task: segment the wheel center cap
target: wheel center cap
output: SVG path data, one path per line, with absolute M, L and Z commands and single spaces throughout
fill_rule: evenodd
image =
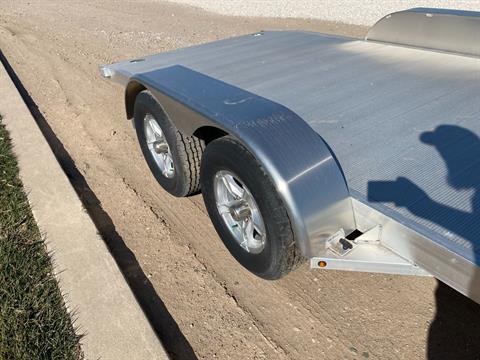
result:
M 153 144 L 153 148 L 156 153 L 159 154 L 163 153 L 168 152 L 168 145 L 164 142 L 163 142 L 158 141 Z
M 246 202 L 242 201 L 238 203 L 233 205 L 229 208 L 229 211 L 232 217 L 235 221 L 243 221 L 250 217 L 251 217 L 251 212 L 250 208 Z

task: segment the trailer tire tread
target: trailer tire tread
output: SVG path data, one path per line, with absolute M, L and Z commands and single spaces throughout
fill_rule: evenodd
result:
M 201 157 L 205 148 L 204 141 L 196 137 L 186 135 L 179 131 L 170 119 L 165 111 L 149 90 L 144 90 L 138 94 L 136 99 L 134 119 L 138 137 L 142 151 L 153 174 L 162 187 L 174 196 L 181 197 L 189 196 L 200 192 L 200 167 Z M 144 143 L 143 124 L 142 124 L 145 113 L 151 113 L 156 119 L 163 131 L 167 139 L 173 157 L 176 170 L 173 179 L 168 179 L 163 176 L 152 160 L 150 155 L 146 149 Z
M 204 149 L 203 141 L 193 136 L 186 136 L 177 130 L 176 134 L 177 138 L 177 143 L 179 144 L 178 153 L 179 157 L 185 161 L 186 179 L 188 183 L 188 196 L 199 192 L 201 188 L 200 185 L 200 171 L 201 155 Z

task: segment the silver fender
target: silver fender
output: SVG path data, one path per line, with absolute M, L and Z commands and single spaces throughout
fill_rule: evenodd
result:
M 355 229 L 354 215 L 347 185 L 340 166 L 331 150 L 322 138 L 316 133 L 296 114 L 282 105 L 182 66 L 177 65 L 136 75 L 130 79 L 130 84 L 147 88 L 152 92 L 179 130 L 188 135 L 192 135 L 198 129 L 205 126 L 218 128 L 233 136 L 243 143 L 261 163 L 275 184 L 285 204 L 292 223 L 295 238 L 304 256 L 311 257 L 324 247 L 325 240 L 341 228 L 347 233 Z
M 388 15 L 379 20 L 375 25 L 371 27 L 366 37 L 366 41 L 371 41 L 410 46 L 474 56 L 480 56 L 480 12 L 430 8 L 415 8 L 397 12 Z

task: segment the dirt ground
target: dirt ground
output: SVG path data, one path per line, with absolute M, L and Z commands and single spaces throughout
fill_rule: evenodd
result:
M 55 1 L 0 0 L 0 49 L 18 77 L 17 82 L 38 122 L 60 161 L 112 251 L 151 322 L 174 359 L 268 359 L 480 359 L 480 307 L 433 279 L 357 273 L 310 271 L 306 265 L 280 281 L 265 282 L 243 270 L 227 252 L 211 225 L 200 196 L 176 200 L 163 191 L 150 174 L 139 150 L 133 129 L 124 116 L 123 89 L 105 81 L 99 75 L 97 65 L 264 29 L 304 29 L 358 36 L 364 35 L 365 28 L 306 20 L 229 17 L 216 15 L 194 8 L 159 2 L 109 0 Z

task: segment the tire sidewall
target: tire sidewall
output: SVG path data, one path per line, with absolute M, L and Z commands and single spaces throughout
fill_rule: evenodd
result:
M 283 265 L 281 257 L 289 240 L 285 226 L 277 226 L 284 221 L 284 210 L 279 202 L 275 187 L 256 159 L 237 141 L 230 138 L 222 138 L 223 142 L 229 142 L 231 146 L 225 146 L 221 143 L 214 142 L 208 145 L 203 156 L 201 170 L 202 192 L 208 212 L 216 229 L 225 245 L 232 255 L 246 268 L 260 277 L 268 279 L 275 279 L 281 277 Z M 220 170 L 226 170 L 234 174 L 250 191 L 258 206 L 266 228 L 266 243 L 264 249 L 258 254 L 249 253 L 240 246 L 233 235 L 217 209 L 214 187 L 214 177 Z
M 155 178 L 165 190 L 175 196 L 185 196 L 188 190 L 184 181 L 185 176 L 183 167 L 179 159 L 179 155 L 177 149 L 177 141 L 176 132 L 178 131 L 169 119 L 167 114 L 149 92 L 144 91 L 137 96 L 134 109 L 134 119 L 135 127 L 140 147 L 144 157 L 151 171 Z M 144 123 L 144 119 L 147 114 L 152 115 L 155 119 L 163 132 L 171 153 L 174 166 L 174 174 L 172 178 L 168 178 L 163 175 L 147 145 Z

